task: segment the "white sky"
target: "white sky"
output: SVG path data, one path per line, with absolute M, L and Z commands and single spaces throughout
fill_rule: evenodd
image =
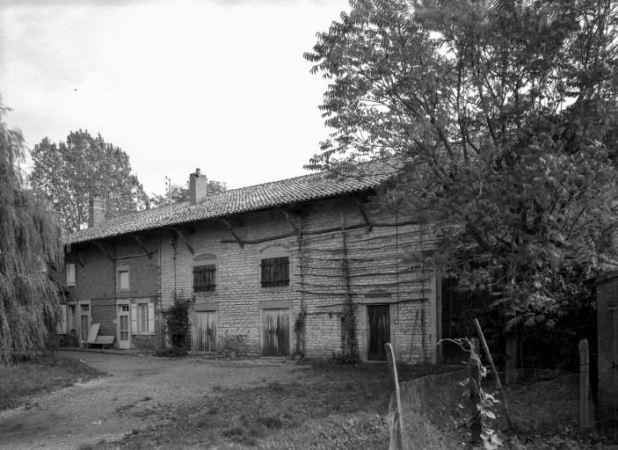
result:
M 21 129 L 30 148 L 47 136 L 54 142 L 65 141 L 70 131 L 87 130 L 94 136 L 100 132 L 105 141 L 120 147 L 131 157 L 131 164 L 148 194 L 165 192 L 165 176 L 182 185 L 197 166 L 211 179 L 227 182 L 229 189 L 302 175 L 302 167 L 319 149 L 319 142 L 327 137 L 328 131 L 318 108 L 327 85 L 320 75 L 309 75 L 311 64 L 301 56 L 316 44 L 316 33 L 326 31 L 342 10 L 349 10 L 348 0 L 190 0 L 132 1 L 78 0 L 70 1 L 0 0 L 0 92 L 4 105 L 14 110 L 3 117 L 9 126 Z

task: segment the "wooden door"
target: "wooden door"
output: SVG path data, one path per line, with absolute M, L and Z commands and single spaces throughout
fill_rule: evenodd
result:
M 263 309 L 263 356 L 285 356 L 289 355 L 290 340 L 289 317 L 289 309 L 286 308 L 282 309 Z
M 195 315 L 196 321 L 195 328 L 194 347 L 195 351 L 204 351 L 211 352 L 216 350 L 217 334 L 217 322 L 216 311 L 206 311 L 204 312 L 196 312 Z
M 368 360 L 386 360 L 386 354 L 384 346 L 386 343 L 390 342 L 390 324 L 389 305 L 372 305 L 367 306 L 368 326 L 369 333 L 368 340 L 369 344 L 368 353 Z
M 118 304 L 118 324 L 117 331 L 118 347 L 121 349 L 129 349 L 130 347 L 131 326 L 130 311 L 130 304 Z

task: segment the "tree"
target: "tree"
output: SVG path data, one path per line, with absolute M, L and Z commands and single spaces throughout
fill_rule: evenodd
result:
M 0 358 L 0 364 L 8 364 L 17 359 L 22 359 L 36 356 L 52 342 L 59 313 L 59 301 L 57 287 L 43 268 L 49 264 L 56 267 L 61 267 L 63 252 L 60 227 L 53 213 L 25 187 L 19 164 L 24 161 L 24 145 L 21 133 L 8 128 L 1 118 L 7 109 L 0 105 Z
M 31 153 L 34 165 L 30 178 L 32 187 L 46 197 L 53 205 L 64 225 L 65 230 L 70 233 L 85 227 L 87 223 L 90 197 L 99 196 L 105 201 L 107 219 L 144 208 L 147 197 L 136 175 L 132 174 L 128 155 L 120 148 L 108 143 L 99 135 L 94 139 L 87 131 L 79 131 L 68 134 L 67 141 L 56 144 L 45 138 L 35 146 Z
M 149 208 L 155 208 L 170 204 L 188 202 L 189 200 L 189 181 L 183 186 L 172 183 L 170 178 L 166 177 L 166 193 L 162 195 L 152 194 L 149 200 Z M 226 191 L 227 189 L 226 183 L 214 180 L 208 180 L 207 192 L 209 196 L 217 195 Z
M 332 24 L 328 32 L 319 34 L 317 44 L 304 57 L 313 63 L 312 73 L 321 73 L 330 82 L 321 107 L 327 125 L 335 129 L 307 167 L 363 175 L 362 161 L 379 159 L 392 162 L 397 174 L 381 195 L 381 205 L 409 213 L 434 224 L 439 241 L 432 253 L 409 255 L 410 265 L 421 258 L 443 273 L 458 278 L 458 288 L 487 297 L 506 314 L 508 327 L 523 323 L 554 326 L 556 317 L 582 299 L 582 280 L 617 264 L 615 232 L 617 200 L 618 60 L 617 5 L 610 0 L 497 0 L 492 3 L 471 1 L 352 0 L 351 12 Z

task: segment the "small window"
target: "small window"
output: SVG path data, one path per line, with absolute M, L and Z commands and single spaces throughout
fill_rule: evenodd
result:
M 212 264 L 206 265 L 194 266 L 193 271 L 193 288 L 195 292 L 216 291 L 216 265 Z
M 75 264 L 73 263 L 68 263 L 66 267 L 66 278 L 67 286 L 71 287 L 76 285 L 76 281 Z
M 289 286 L 289 257 L 279 257 L 275 258 L 261 259 L 261 283 L 262 287 Z
M 139 303 L 138 306 L 138 333 L 145 334 L 149 333 L 148 325 L 149 321 L 148 308 L 148 303 Z
M 130 290 L 130 273 L 128 268 L 121 268 L 117 269 L 117 282 L 118 290 L 123 291 Z

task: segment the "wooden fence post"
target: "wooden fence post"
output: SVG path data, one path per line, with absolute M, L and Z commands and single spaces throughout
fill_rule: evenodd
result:
M 501 383 L 500 378 L 495 365 L 490 351 L 487 344 L 480 324 L 475 317 L 474 322 L 480 339 L 486 354 L 492 370 L 496 377 L 496 383 L 499 391 L 501 395 L 503 411 L 508 425 L 509 429 L 513 429 L 513 425 L 508 411 L 508 406 L 506 393 L 505 393 Z
M 404 427 L 403 422 L 401 402 L 400 389 L 394 352 L 391 343 L 386 343 L 384 346 L 387 354 L 389 365 L 395 388 L 397 410 L 397 414 L 395 426 L 395 431 L 397 431 L 397 423 L 400 432 L 396 433 L 398 449 L 408 448 L 403 446 L 404 439 L 403 434 Z

